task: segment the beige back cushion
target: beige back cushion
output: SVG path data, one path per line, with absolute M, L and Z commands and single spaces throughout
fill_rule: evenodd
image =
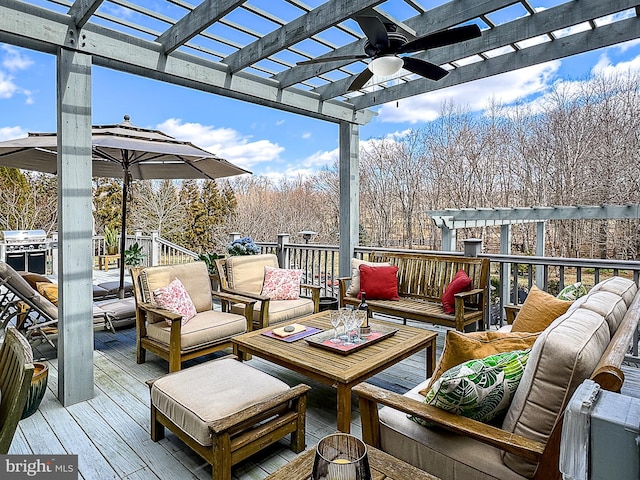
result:
M 634 281 L 632 280 L 617 276 L 614 276 L 597 284 L 591 289 L 589 293 L 600 291 L 605 291 L 613 293 L 622 297 L 628 307 L 630 306 L 636 293 L 638 288 Z
M 143 299 L 148 302 L 152 303 L 153 296 L 152 292 L 158 288 L 167 286 L 174 278 L 178 278 L 183 284 L 196 308 L 197 312 L 207 311 L 212 309 L 212 296 L 211 285 L 207 268 L 205 262 L 196 262 L 192 263 L 150 267 L 145 268 L 140 275 L 140 285 L 143 290 Z
M 261 254 L 259 255 L 235 256 L 228 257 L 226 260 L 227 280 L 230 288 L 236 290 L 258 295 L 261 293 L 264 279 L 265 266 L 278 268 L 278 261 L 276 255 L 272 254 Z
M 522 378 L 503 423 L 503 429 L 540 442 L 546 442 L 555 424 L 578 385 L 591 376 L 610 340 L 609 326 L 603 316 L 589 309 L 579 308 L 560 317 L 542 332 L 534 344 Z M 526 477 L 532 477 L 536 469 L 536 464 L 510 454 L 503 454 L 503 461 L 509 468 Z

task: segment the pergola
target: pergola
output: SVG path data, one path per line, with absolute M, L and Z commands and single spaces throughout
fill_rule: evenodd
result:
M 57 118 L 58 148 L 60 316 L 58 397 L 65 406 L 93 397 L 91 298 L 91 88 L 92 65 L 96 65 L 331 122 L 339 125 L 340 221 L 340 272 L 347 275 L 351 256 L 358 239 L 358 157 L 359 127 L 374 118 L 372 107 L 459 84 L 639 38 L 640 26 L 637 16 L 640 0 L 552 0 L 544 3 L 549 8 L 536 8 L 532 0 L 428 0 L 204 0 L 197 5 L 178 0 L 152 2 L 159 10 L 151 10 L 146 0 L 32 0 L 1 0 L 0 5 L 0 42 L 54 54 L 57 58 Z M 352 76 L 365 68 L 366 61 L 343 60 L 300 66 L 295 63 L 312 58 L 362 54 L 366 39 L 351 17 L 371 14 L 394 24 L 407 39 L 473 22 L 482 28 L 482 37 L 412 55 L 450 70 L 444 79 L 434 82 L 402 70 L 391 78 L 374 76 L 360 91 L 348 92 Z

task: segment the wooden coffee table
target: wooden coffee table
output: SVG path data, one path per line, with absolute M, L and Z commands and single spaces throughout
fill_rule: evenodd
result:
M 344 355 L 310 345 L 304 338 L 290 343 L 261 334 L 272 329 L 271 327 L 246 333 L 232 338 L 234 353 L 241 359 L 243 354 L 251 354 L 337 388 L 337 429 L 349 434 L 351 419 L 351 388 L 356 385 L 423 349 L 427 349 L 426 362 L 426 378 L 432 374 L 436 358 L 436 333 L 425 329 L 374 320 L 370 322 L 375 331 L 376 325 L 385 328 L 394 328 L 398 331 L 392 336 L 354 352 Z M 329 320 L 329 312 L 322 312 L 298 319 L 296 323 L 325 330 L 333 330 Z
M 376 480 L 438 480 L 438 478 L 373 447 L 367 446 L 369 461 L 372 472 L 372 477 Z M 301 454 L 295 459 L 266 478 L 266 480 L 309 480 L 313 465 L 315 454 L 315 447 Z

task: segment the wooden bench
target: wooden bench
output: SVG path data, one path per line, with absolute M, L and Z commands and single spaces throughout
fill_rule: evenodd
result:
M 489 259 L 485 258 L 414 253 L 372 252 L 367 260 L 373 262 L 385 262 L 398 267 L 398 285 L 399 301 L 367 299 L 369 310 L 375 312 L 452 327 L 463 332 L 466 326 L 477 323 L 479 329 L 484 330 L 486 323 L 486 308 L 488 297 L 487 288 L 489 276 Z M 472 290 L 455 295 L 455 314 L 445 314 L 441 301 L 443 291 L 455 275 L 462 268 L 472 280 Z M 339 278 L 340 306 L 352 305 L 357 306 L 361 301 L 355 296 L 346 295 L 350 278 Z

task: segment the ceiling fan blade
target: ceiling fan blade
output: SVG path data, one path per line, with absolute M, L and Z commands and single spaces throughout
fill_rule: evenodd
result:
M 322 63 L 330 62 L 335 61 L 358 60 L 370 58 L 369 56 L 363 54 L 362 55 L 337 56 L 333 57 L 317 58 L 299 62 L 297 62 L 297 65 L 304 65 Z
M 432 63 L 410 57 L 403 57 L 403 68 L 416 74 L 436 81 L 441 79 L 449 73 L 448 71 Z
M 353 18 L 359 25 L 362 30 L 371 44 L 380 51 L 381 50 L 389 47 L 389 39 L 386 27 L 378 17 L 372 16 L 359 16 Z
M 365 68 L 353 81 L 349 86 L 348 91 L 355 91 L 361 89 L 371 78 L 374 74 L 367 68 Z
M 452 44 L 481 36 L 480 28 L 476 24 L 472 25 L 457 27 L 426 35 L 404 44 L 398 49 L 398 53 L 409 53 Z

